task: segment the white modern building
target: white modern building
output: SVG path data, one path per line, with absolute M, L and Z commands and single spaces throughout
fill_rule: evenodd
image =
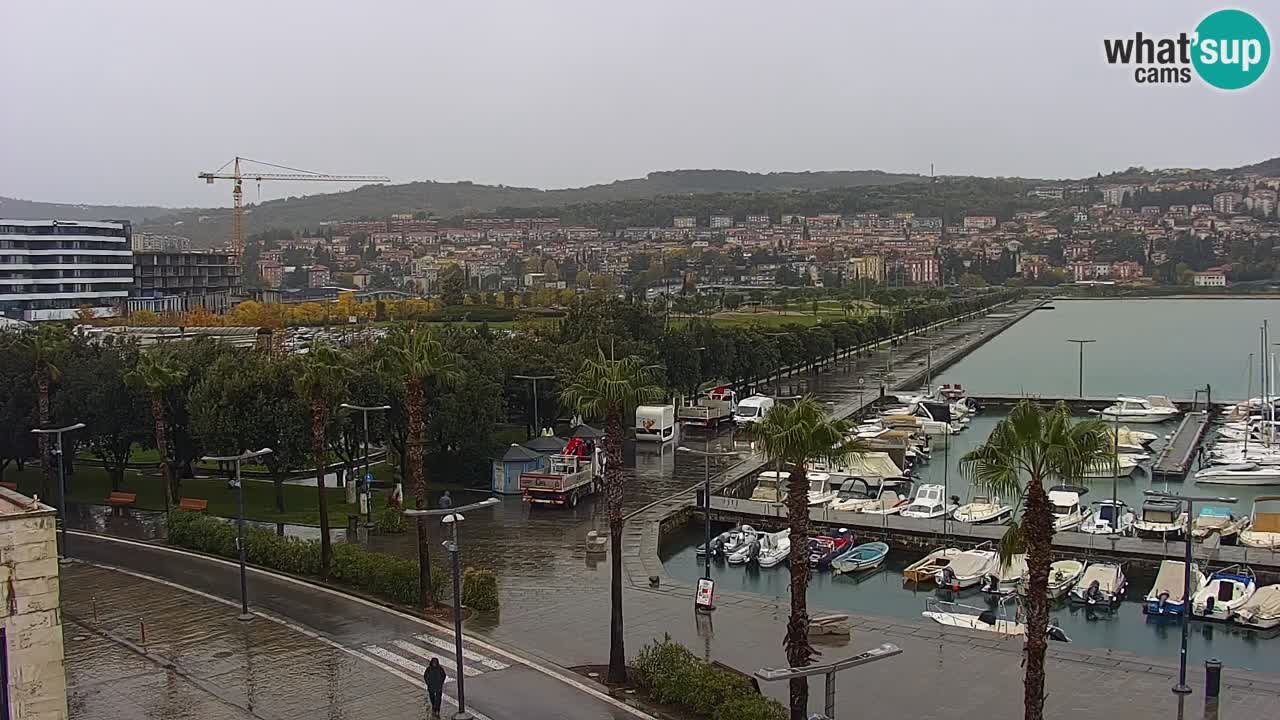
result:
M 66 221 L 54 220 L 17 220 L 0 218 L 0 316 L 27 321 L 73 319 L 81 306 L 92 306 L 99 315 L 114 315 L 128 296 L 134 280 L 130 224 L 126 222 Z

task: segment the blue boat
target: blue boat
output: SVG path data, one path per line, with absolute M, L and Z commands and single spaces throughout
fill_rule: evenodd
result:
M 833 574 L 850 573 L 873 569 L 880 566 L 889 552 L 889 546 L 882 542 L 871 542 L 855 546 L 849 549 L 832 559 L 830 564 Z

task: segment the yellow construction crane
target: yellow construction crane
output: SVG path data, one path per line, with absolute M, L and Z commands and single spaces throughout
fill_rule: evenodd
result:
M 364 175 L 340 175 L 320 173 L 282 166 L 237 156 L 215 171 L 198 173 L 198 178 L 206 180 L 209 185 L 218 179 L 233 180 L 233 231 L 231 245 L 232 252 L 237 255 L 243 255 L 244 243 L 242 232 L 242 219 L 243 203 L 242 180 L 251 180 L 259 182 L 264 180 L 281 181 L 355 182 L 364 183 L 389 182 L 389 178 L 384 176 Z M 288 172 L 259 172 L 247 170 L 242 172 L 241 162 L 282 170 Z M 233 166 L 232 172 L 225 172 L 229 166 Z

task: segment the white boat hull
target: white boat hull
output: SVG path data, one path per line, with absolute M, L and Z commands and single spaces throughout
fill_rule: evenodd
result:
M 992 624 L 983 623 L 977 616 L 959 613 L 952 613 L 933 611 L 923 611 L 922 616 L 940 624 L 952 627 L 996 633 L 1007 636 L 1018 636 L 1025 635 L 1025 628 L 1022 624 L 1012 621 L 998 619 Z

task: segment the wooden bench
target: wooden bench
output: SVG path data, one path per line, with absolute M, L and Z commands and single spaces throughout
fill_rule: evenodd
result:
M 122 507 L 134 505 L 136 501 L 136 493 L 118 492 L 111 493 L 108 499 L 108 504 L 113 507 Z
M 183 498 L 179 500 L 178 509 L 182 510 L 198 512 L 203 512 L 207 510 L 208 502 L 206 499 L 191 498 Z
M 18 492 L 18 488 L 17 483 L 9 482 L 0 482 L 0 487 L 16 492 Z

